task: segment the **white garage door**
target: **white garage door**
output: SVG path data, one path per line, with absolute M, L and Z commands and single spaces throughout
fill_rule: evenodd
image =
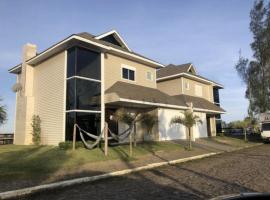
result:
M 170 123 L 172 118 L 179 115 L 183 116 L 183 112 L 182 114 L 179 110 L 170 109 L 166 109 L 160 108 L 158 110 L 159 129 L 159 140 L 169 140 L 182 139 L 186 139 L 186 135 L 185 128 L 183 125 L 171 125 Z

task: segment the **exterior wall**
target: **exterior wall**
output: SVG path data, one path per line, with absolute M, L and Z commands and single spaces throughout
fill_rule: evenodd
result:
M 206 99 L 212 102 L 213 102 L 213 86 L 209 84 L 205 84 L 200 82 L 189 79 L 185 77 L 179 77 L 179 78 L 163 81 L 157 83 L 157 88 L 163 92 L 168 94 L 171 95 L 177 95 L 184 94 L 192 96 L 197 96 L 195 92 L 195 85 L 198 85 L 202 87 L 202 96 L 198 96 Z M 188 89 L 185 87 L 185 83 L 189 83 L 189 89 Z
M 194 126 L 192 131 L 193 135 L 193 138 L 199 138 L 208 137 L 207 130 L 207 125 L 206 114 L 201 112 L 194 112 L 194 116 L 195 115 L 199 116 L 202 121 L 202 124 L 198 123 Z
M 209 89 L 210 85 L 201 83 L 201 82 L 196 81 L 183 77 L 182 76 L 183 82 L 183 92 L 181 93 L 192 96 L 197 96 L 195 91 L 196 84 L 197 85 L 202 87 L 202 96 L 198 96 L 199 97 L 206 98 L 204 99 L 210 100 L 211 96 L 210 91 Z M 185 84 L 186 82 L 189 83 L 189 89 L 187 89 L 185 88 Z
M 106 52 L 104 61 L 105 83 L 105 90 L 112 86 L 112 85 L 118 81 L 121 81 L 143 86 L 147 87 L 156 88 L 156 72 L 155 68 L 150 67 L 137 62 L 132 61 L 124 58 L 107 53 Z M 135 81 L 131 81 L 123 79 L 122 78 L 122 65 L 126 65 L 132 67 L 136 69 L 135 76 Z M 148 71 L 152 72 L 153 76 L 153 81 L 151 81 L 146 78 L 147 74 Z
M 177 95 L 182 94 L 182 83 L 181 79 L 183 78 L 176 78 L 178 79 L 173 79 L 166 81 L 158 82 L 157 84 L 157 88 L 161 91 L 168 94 L 174 96 L 172 95 Z
M 179 116 L 179 115 L 183 116 L 183 114 L 180 110 L 170 109 L 160 108 L 158 109 L 159 131 L 159 140 L 161 141 L 166 140 L 185 139 L 186 139 L 186 130 L 184 126 L 182 125 L 170 125 L 171 119 L 175 116 Z
M 62 52 L 35 67 L 34 85 L 35 107 L 35 114 L 40 116 L 41 120 L 41 140 L 42 144 L 56 145 L 65 139 L 64 134 L 65 127 L 64 123 L 65 111 L 64 104 L 65 106 L 65 65 L 66 61 L 65 52 Z

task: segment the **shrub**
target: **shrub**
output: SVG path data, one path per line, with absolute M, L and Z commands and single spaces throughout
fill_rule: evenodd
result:
M 59 148 L 65 150 L 72 149 L 73 145 L 73 142 L 71 141 L 64 141 L 66 142 L 61 142 L 58 144 Z M 84 148 L 84 146 L 83 142 L 79 141 L 80 142 L 76 142 L 75 145 L 76 148 Z
M 39 145 L 41 140 L 41 120 L 39 116 L 37 115 L 33 115 L 32 120 L 31 127 L 32 125 L 32 141 L 34 145 Z

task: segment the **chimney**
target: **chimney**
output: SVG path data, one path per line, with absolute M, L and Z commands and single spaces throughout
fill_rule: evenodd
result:
M 29 92 L 27 91 L 30 91 L 30 95 L 32 92 L 32 90 L 28 88 L 31 88 L 31 85 L 33 81 L 33 67 L 27 64 L 26 65 L 26 61 L 36 56 L 37 52 L 37 46 L 33 44 L 28 43 L 23 46 L 22 57 L 22 70 L 21 75 L 20 82 L 22 86 L 22 94 L 25 95 L 29 95 Z
M 28 60 L 35 56 L 36 56 L 37 52 L 37 46 L 34 44 L 28 43 L 23 46 L 22 61 L 23 63 Z

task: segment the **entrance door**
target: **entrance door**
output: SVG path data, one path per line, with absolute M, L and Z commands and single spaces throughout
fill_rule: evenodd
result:
M 206 117 L 207 121 L 207 133 L 208 137 L 211 137 L 211 129 L 210 116 L 208 116 Z

